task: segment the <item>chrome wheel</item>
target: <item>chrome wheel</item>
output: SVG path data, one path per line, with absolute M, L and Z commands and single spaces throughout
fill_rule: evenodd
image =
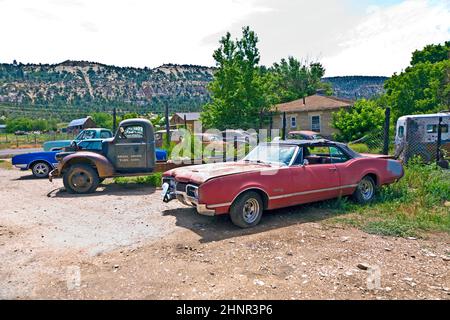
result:
M 374 187 L 373 182 L 367 179 L 363 179 L 359 184 L 359 189 L 364 200 L 367 200 L 365 201 L 371 200 L 374 194 Z
M 39 162 L 34 165 L 32 170 L 35 177 L 42 178 L 47 177 L 49 173 L 50 169 L 49 165 L 45 163 L 41 162 Z
M 243 217 L 245 222 L 249 224 L 255 222 L 259 215 L 260 210 L 260 206 L 258 201 L 253 198 L 249 198 L 245 203 L 243 209 Z

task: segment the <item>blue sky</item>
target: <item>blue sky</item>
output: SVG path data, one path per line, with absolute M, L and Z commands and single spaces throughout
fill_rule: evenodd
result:
M 411 52 L 430 43 L 438 43 L 450 39 L 450 0 L 340 0 L 189 0 L 127 0 L 0 0 L 0 27 L 3 31 L 0 62 L 11 62 L 15 59 L 22 62 L 58 63 L 67 59 L 95 61 L 122 66 L 153 67 L 166 63 L 213 65 L 212 53 L 224 33 L 228 31 L 238 37 L 242 26 L 249 25 L 256 31 L 260 39 L 261 63 L 268 65 L 290 55 L 305 60 L 320 60 L 327 69 L 327 76 L 348 75 L 391 75 L 404 69 L 409 63 Z

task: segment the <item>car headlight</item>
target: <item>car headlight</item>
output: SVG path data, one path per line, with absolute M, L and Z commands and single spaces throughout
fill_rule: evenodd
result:
M 188 185 L 186 189 L 186 192 L 187 196 L 197 199 L 199 198 L 199 196 L 198 187 L 193 185 Z

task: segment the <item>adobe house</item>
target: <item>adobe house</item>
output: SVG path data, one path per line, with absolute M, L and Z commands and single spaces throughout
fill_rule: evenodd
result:
M 89 128 L 95 128 L 96 124 L 93 119 L 89 116 L 88 117 L 79 119 L 72 120 L 69 124 L 67 128 L 67 132 L 72 133 L 77 133 L 81 131 L 82 130 Z
M 185 123 L 185 118 L 186 120 L 187 128 L 193 130 L 195 121 L 200 121 L 200 113 L 176 113 L 171 117 L 170 122 L 170 126 L 173 127 L 184 127 Z
M 325 137 L 332 138 L 333 134 L 337 132 L 337 129 L 333 128 L 331 124 L 332 120 L 332 114 L 343 108 L 347 109 L 353 106 L 353 101 L 329 96 L 313 95 L 305 98 L 286 103 L 275 105 L 272 109 L 275 113 L 272 119 L 272 129 L 283 129 L 283 113 L 286 112 L 286 131 L 288 132 L 292 131 L 307 130 L 314 131 L 320 133 Z

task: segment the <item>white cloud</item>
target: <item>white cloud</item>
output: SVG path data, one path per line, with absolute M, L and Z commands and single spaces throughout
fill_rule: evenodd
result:
M 376 74 L 389 75 L 408 64 L 411 51 L 430 43 L 442 42 L 449 39 L 450 17 L 449 0 L 405 0 L 399 5 L 367 7 L 376 0 L 315 0 L 131 0 L 0 0 L 0 21 L 1 39 L 0 62 L 11 62 L 15 59 L 22 62 L 55 63 L 68 59 L 94 61 L 123 66 L 153 67 L 166 63 L 181 63 L 213 65 L 212 54 L 221 36 L 230 29 L 235 37 L 242 26 L 249 25 L 259 34 L 262 63 L 267 65 L 289 55 L 304 58 L 320 58 L 328 70 L 327 75 L 359 74 Z
M 253 1 L 224 0 L 220 1 L 200 0 L 183 1 L 177 0 L 151 1 L 95 0 L 21 0 L 6 0 L 0 2 L 0 30 L 2 30 L 2 49 L 0 53 L 0 61 L 10 62 L 14 59 L 25 62 L 58 62 L 68 59 L 81 59 L 119 65 L 146 66 L 155 66 L 169 62 L 213 65 L 212 53 L 215 46 L 203 44 L 202 40 L 211 33 L 226 29 L 229 24 L 239 20 L 251 13 L 265 11 L 262 7 L 255 5 Z
M 345 35 L 346 40 L 340 42 L 341 52 L 333 56 L 327 56 L 322 60 L 327 68 L 327 75 L 353 75 L 357 74 L 370 75 L 385 75 L 389 76 L 400 71 L 408 66 L 411 58 L 411 54 L 414 50 L 423 48 L 426 44 L 439 43 L 450 40 L 450 1 L 407 0 L 399 4 L 385 8 L 374 6 L 369 7 L 364 21 Z

